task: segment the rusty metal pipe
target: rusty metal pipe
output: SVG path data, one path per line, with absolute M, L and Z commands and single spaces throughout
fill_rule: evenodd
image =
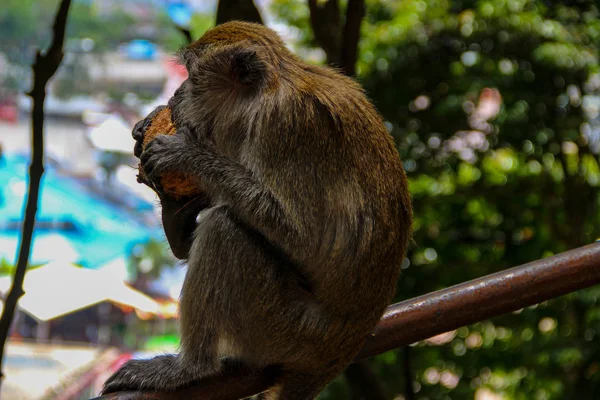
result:
M 389 307 L 357 358 L 362 359 L 405 345 L 413 343 L 460 327 L 536 304 L 562 295 L 600 283 L 600 242 L 532 262 L 395 304 Z
M 473 323 L 513 311 L 600 283 L 600 243 L 595 243 L 540 260 L 529 263 L 395 304 L 389 307 L 356 359 L 361 359 L 403 346 Z M 235 400 L 261 392 L 278 380 L 278 370 L 272 369 L 258 372 L 241 372 L 204 380 L 192 387 L 172 393 L 145 393 L 139 392 L 117 393 L 97 398 L 105 400 L 139 400 L 144 399 L 157 400 L 180 399 L 219 400 Z

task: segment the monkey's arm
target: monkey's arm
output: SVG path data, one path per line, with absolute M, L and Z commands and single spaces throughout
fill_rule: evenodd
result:
M 156 192 L 160 199 L 162 210 L 162 218 L 163 228 L 173 254 L 180 259 L 187 259 L 193 238 L 193 233 L 196 226 L 196 218 L 200 211 L 209 206 L 210 201 L 207 195 L 203 194 L 193 197 L 186 197 L 178 199 L 165 193 L 160 182 L 160 179 L 151 181 L 145 176 L 139 174 L 137 178 L 139 183 L 144 183 Z M 136 142 L 134 149 L 134 155 L 139 158 L 142 154 L 144 137 L 146 131 L 158 113 L 163 110 L 166 106 L 160 106 L 155 109 L 145 118 L 137 123 L 133 129 L 132 136 Z
M 219 153 L 209 144 L 199 140 L 189 129 L 181 127 L 176 135 L 158 137 L 151 142 L 142 153 L 140 159 L 146 175 L 150 180 L 155 181 L 166 172 L 180 171 L 197 176 L 210 191 L 219 195 L 240 218 L 290 255 L 295 252 L 290 248 L 290 244 L 298 245 L 302 238 L 299 227 L 291 221 L 294 220 L 273 193 L 244 166 L 232 159 Z
M 163 228 L 173 254 L 180 259 L 187 259 L 193 239 L 193 235 L 196 224 L 196 218 L 200 211 L 209 206 L 210 201 L 205 194 L 201 194 L 195 197 L 188 197 L 181 199 L 176 199 L 165 194 L 159 194 L 162 208 L 162 218 Z

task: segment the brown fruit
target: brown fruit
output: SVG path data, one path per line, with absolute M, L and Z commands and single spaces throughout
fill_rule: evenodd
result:
M 201 191 L 198 182 L 192 178 L 180 173 L 166 173 L 161 179 L 161 183 L 165 192 L 170 195 L 174 196 L 178 198 L 198 195 Z M 176 134 L 177 129 L 171 119 L 171 112 L 169 108 L 165 107 L 154 118 L 144 134 L 143 144 L 144 148 L 157 136 L 162 134 L 171 135 Z M 141 175 L 145 175 L 140 165 L 138 168 Z

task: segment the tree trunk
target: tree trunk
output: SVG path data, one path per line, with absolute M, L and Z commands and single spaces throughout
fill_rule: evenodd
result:
M 346 13 L 346 19 L 342 39 L 339 66 L 347 76 L 354 76 L 356 72 L 356 64 L 358 56 L 358 51 L 361 25 L 365 14 L 365 0 L 348 0 L 348 3 Z
M 216 19 L 216 25 L 218 25 L 229 21 L 238 20 L 263 24 L 263 21 L 259 11 L 252 0 L 219 0 Z
M 308 0 L 308 5 L 310 12 L 310 22 L 316 43 L 324 50 L 329 65 L 340 68 L 347 76 L 355 76 L 355 67 L 358 56 L 358 47 L 360 36 L 360 32 L 362 21 L 365 15 L 365 0 L 349 0 L 346 8 L 344 25 L 342 28 L 342 15 L 339 4 L 339 0 L 328 0 L 324 1 L 314 0 Z

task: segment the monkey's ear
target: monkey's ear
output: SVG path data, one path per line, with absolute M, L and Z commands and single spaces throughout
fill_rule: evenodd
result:
M 194 48 L 188 47 L 184 47 L 177 50 L 176 56 L 177 62 L 181 65 L 185 66 L 188 71 L 191 70 L 193 63 L 197 62 L 198 58 L 198 51 Z
M 264 80 L 266 73 L 266 65 L 260 58 L 256 51 L 252 49 L 241 49 L 234 53 L 231 62 L 231 70 L 236 80 L 244 85 L 253 86 L 259 84 Z

